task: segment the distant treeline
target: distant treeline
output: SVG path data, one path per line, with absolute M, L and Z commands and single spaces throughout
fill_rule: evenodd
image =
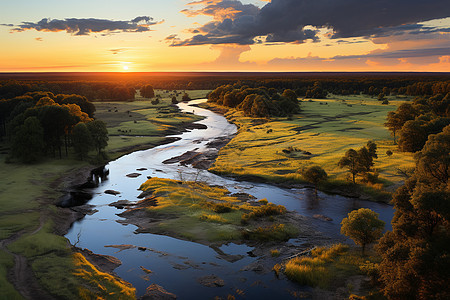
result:
M 10 98 L 22 95 L 27 92 L 40 91 L 47 91 L 57 94 L 76 94 L 84 96 L 89 100 L 129 101 L 134 99 L 136 91 L 145 85 L 151 84 L 154 89 L 175 90 L 212 90 L 223 85 L 230 85 L 247 86 L 251 88 L 264 87 L 268 89 L 273 88 L 281 92 L 286 89 L 292 89 L 299 97 L 316 98 L 324 98 L 327 94 L 344 95 L 362 94 L 375 95 L 397 95 L 420 96 L 441 94 L 445 95 L 450 92 L 450 74 L 444 73 L 421 74 L 409 73 L 392 74 L 374 73 L 302 73 L 210 73 L 158 74 L 149 75 L 145 73 L 141 74 L 100 74 L 94 75 L 84 74 L 70 75 L 58 74 L 49 75 L 41 74 L 42 78 L 37 75 L 10 76 L 18 79 L 0 81 L 0 98 Z M 322 90 L 320 94 L 313 88 L 319 84 Z M 0 74 L 1 79 L 7 74 Z

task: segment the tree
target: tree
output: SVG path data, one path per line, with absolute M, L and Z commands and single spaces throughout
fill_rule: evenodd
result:
M 184 95 L 182 97 L 182 101 L 185 101 L 186 102 L 191 100 L 190 96 L 186 93 L 184 93 Z
M 420 151 L 425 143 L 427 139 L 427 134 L 426 129 L 423 123 L 419 120 L 411 120 L 406 122 L 403 126 L 401 130 L 401 134 L 398 142 L 399 148 L 402 151 L 409 152 L 413 152 Z
M 359 174 L 367 175 L 371 170 L 374 164 L 373 160 L 378 157 L 376 153 L 377 149 L 377 145 L 372 141 L 368 141 L 367 145 L 361 148 L 357 151 L 353 149 L 349 149 L 345 154 L 345 156 L 341 158 L 337 165 L 341 168 L 347 168 L 352 175 L 352 179 L 353 183 L 356 183 L 356 176 Z
M 398 107 L 396 111 L 390 112 L 388 113 L 387 117 L 387 121 L 384 125 L 392 132 L 394 139 L 394 145 L 396 142 L 395 137 L 397 131 L 401 130 L 403 126 L 406 122 L 410 120 L 414 120 L 417 114 L 416 110 L 415 109 L 411 104 L 407 103 L 403 103 Z
M 361 208 L 362 209 L 355 210 L 349 213 L 347 218 L 344 218 L 341 223 L 341 233 L 351 238 L 357 244 L 362 246 L 362 252 L 364 256 L 366 244 L 367 245 L 374 242 L 379 239 L 382 235 L 383 230 L 386 223 L 378 219 L 378 214 L 369 209 Z
M 106 125 L 103 121 L 99 120 L 97 120 L 87 123 L 87 126 L 91 134 L 92 140 L 93 140 L 93 144 L 95 148 L 98 152 L 100 155 L 101 150 L 105 148 L 108 144 L 109 137 L 108 136 L 108 132 L 106 126 Z
M 73 128 L 72 133 L 72 141 L 75 152 L 79 155 L 81 160 L 83 160 L 87 155 L 89 151 L 89 150 L 93 148 L 93 140 L 90 132 L 86 124 L 82 123 L 79 123 Z
M 289 89 L 288 89 L 284 90 L 284 91 L 281 96 L 286 98 L 292 101 L 293 102 L 297 102 L 298 100 L 297 101 L 297 96 L 295 92 Z
M 38 112 L 38 118 L 44 129 L 44 140 L 46 144 L 46 147 L 53 150 L 53 154 L 58 149 L 60 159 L 62 156 L 61 151 L 61 147 L 62 143 L 61 139 L 63 135 L 67 134 L 67 128 L 73 126 L 77 122 L 75 117 L 71 115 L 69 109 L 66 107 L 62 107 L 58 105 L 48 105 L 37 108 Z
M 312 166 L 301 172 L 301 173 L 305 180 L 309 182 L 314 184 L 315 188 L 315 192 L 317 195 L 317 185 L 321 182 L 327 179 L 328 176 L 326 172 L 319 166 Z
M 151 98 L 155 97 L 154 89 L 152 85 L 147 84 L 147 85 L 142 86 L 140 90 L 141 96 L 147 98 Z
M 382 258 L 379 269 L 384 294 L 389 298 L 396 299 L 450 299 L 450 291 L 448 287 L 448 279 L 450 275 L 450 253 L 448 245 L 450 245 L 450 193 L 448 187 L 450 133 L 450 126 L 446 126 L 441 134 L 431 135 L 422 150 L 415 155 L 416 167 L 414 174 L 395 193 L 392 201 L 395 209 L 395 213 L 392 223 L 392 232 L 387 232 L 381 239 L 378 246 L 378 250 Z
M 178 104 L 178 102 L 176 96 L 173 96 L 171 100 L 172 102 L 172 104 Z
M 348 170 L 352 175 L 352 182 L 356 184 L 356 179 L 355 181 L 356 176 L 359 172 L 358 165 L 358 153 L 354 149 L 350 149 L 344 154 L 346 155 L 339 160 L 338 165 L 341 168 L 347 168 Z
M 30 163 L 36 161 L 41 157 L 44 146 L 43 135 L 44 137 L 44 131 L 39 121 L 36 117 L 28 117 L 24 122 L 24 124 L 18 127 L 13 137 L 12 142 L 12 151 L 13 155 L 25 163 Z

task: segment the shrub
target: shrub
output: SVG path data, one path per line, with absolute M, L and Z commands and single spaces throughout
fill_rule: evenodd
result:
M 210 202 L 206 202 L 205 207 L 217 213 L 227 213 L 232 211 L 236 208 L 231 204 L 229 203 L 222 203 Z
M 275 215 L 280 215 L 285 214 L 287 210 L 284 206 L 280 205 L 276 205 L 272 203 L 267 203 L 269 204 L 265 205 L 259 207 L 253 211 L 242 215 L 241 219 L 241 223 L 243 224 L 247 224 L 249 220 L 258 218 L 263 217 L 267 217 Z
M 273 257 L 278 257 L 280 255 L 280 251 L 277 249 L 273 249 L 271 250 L 270 250 L 272 258 Z
M 287 226 L 284 224 L 275 224 L 268 226 L 262 227 L 258 227 L 252 230 L 245 230 L 242 234 L 244 239 L 254 240 L 267 241 L 277 240 L 280 241 L 286 241 L 290 238 L 294 237 L 297 233 L 297 230 L 295 228 Z

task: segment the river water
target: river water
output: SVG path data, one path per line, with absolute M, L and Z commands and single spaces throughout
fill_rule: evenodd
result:
M 95 206 L 96 212 L 73 224 L 66 237 L 80 248 L 87 248 L 95 253 L 117 257 L 123 264 L 114 271 L 122 278 L 136 286 L 138 296 L 143 295 L 149 285 L 155 283 L 162 286 L 168 291 L 177 295 L 179 299 L 211 299 L 217 296 L 235 295 L 244 293 L 246 299 L 291 299 L 293 291 L 308 291 L 310 287 L 302 287 L 287 280 L 278 280 L 273 273 L 262 274 L 252 271 L 240 270 L 259 259 L 250 254 L 252 247 L 230 243 L 219 248 L 227 254 L 239 254 L 245 257 L 235 262 L 228 262 L 212 248 L 204 245 L 160 235 L 134 233 L 137 227 L 133 225 L 124 225 L 118 222 L 121 218 L 116 215 L 124 211 L 107 205 L 118 200 L 136 201 L 140 193 L 138 189 L 147 176 L 187 180 L 199 179 L 207 183 L 225 186 L 232 192 L 243 192 L 251 194 L 258 198 L 267 198 L 269 202 L 283 205 L 289 210 L 293 210 L 308 218 L 309 225 L 333 242 L 346 240 L 339 232 L 341 220 L 351 211 L 362 207 L 369 208 L 378 213 L 389 230 L 394 208 L 385 204 L 319 193 L 316 200 L 311 189 L 285 189 L 267 184 L 236 181 L 228 178 L 176 164 L 162 164 L 164 160 L 195 150 L 202 151 L 208 142 L 218 137 L 236 134 L 237 128 L 222 116 L 211 111 L 193 106 L 206 100 L 195 100 L 188 103 L 179 103 L 180 109 L 206 117 L 197 123 L 208 125 L 206 130 L 195 129 L 176 136 L 181 140 L 142 151 L 136 151 L 109 163 L 106 167 L 109 171 L 108 179 L 100 183 L 98 187 L 89 190 L 93 197 L 88 204 Z M 196 280 L 200 277 L 213 274 L 225 280 L 224 287 L 205 287 Z M 290 244 L 301 246 L 309 242 L 307 237 L 290 240 Z M 104 247 L 112 245 L 132 245 L 137 246 L 122 250 L 112 247 Z M 317 214 L 325 215 L 334 221 L 325 221 L 313 218 Z M 122 194 L 116 196 L 105 194 L 104 190 L 116 190 Z M 137 172 L 143 175 L 136 178 L 125 177 L 127 174 Z M 151 275 L 144 272 L 141 267 L 151 270 Z M 141 251 L 136 247 L 147 247 L 147 251 Z M 144 167 L 145 171 L 135 171 Z

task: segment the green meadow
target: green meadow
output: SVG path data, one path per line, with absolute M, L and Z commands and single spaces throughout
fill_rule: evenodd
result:
M 171 106 L 171 102 L 173 92 L 167 92 L 163 90 L 155 90 L 155 95 L 160 96 L 158 104 L 152 104 L 150 99 L 137 96 L 136 101 L 130 102 L 95 102 L 96 110 L 95 117 L 107 123 L 107 127 L 109 135 L 109 140 L 107 150 L 113 158 L 119 157 L 125 153 L 143 146 L 148 147 L 156 146 L 164 140 L 166 135 L 173 134 L 180 131 L 186 124 L 203 119 L 192 114 L 179 112 L 177 108 Z M 187 92 L 192 99 L 205 98 L 209 91 L 203 90 L 196 90 Z M 180 102 L 183 93 L 176 98 Z
M 239 127 L 238 135 L 226 146 L 221 150 L 218 159 L 211 169 L 215 173 L 238 175 L 255 175 L 271 181 L 280 182 L 291 180 L 298 181 L 303 180 L 297 170 L 313 165 L 320 165 L 329 174 L 329 182 L 344 183 L 348 181 L 349 177 L 345 169 L 340 169 L 337 164 L 339 160 L 349 148 L 357 149 L 363 146 L 370 140 L 375 141 L 378 147 L 378 157 L 375 161 L 374 167 L 379 173 L 379 183 L 370 185 L 370 189 L 381 190 L 391 190 L 404 179 L 398 170 L 405 170 L 414 166 L 413 154 L 398 151 L 389 132 L 384 126 L 387 112 L 395 110 L 398 105 L 407 99 L 389 97 L 390 105 L 383 105 L 378 99 L 360 95 L 358 96 L 333 97 L 329 99 L 306 99 L 301 102 L 302 112 L 289 118 L 258 119 L 245 117 L 241 111 L 229 110 L 225 116 Z M 392 157 L 386 154 L 387 149 L 393 152 Z
M 240 241 L 244 239 L 255 240 L 285 240 L 298 234 L 295 226 L 285 219 L 286 209 L 282 206 L 269 203 L 264 199 L 254 202 L 249 202 L 232 194 L 224 187 L 210 186 L 200 182 L 164 179 L 153 177 L 141 185 L 141 190 L 151 193 L 151 197 L 143 200 L 138 205 L 139 209 L 134 208 L 121 215 L 129 219 L 128 223 L 133 223 L 133 216 L 138 210 L 145 211 L 151 219 L 160 220 L 141 229 L 146 232 L 159 233 L 206 244 L 215 243 L 222 243 L 232 241 Z M 138 219 L 142 218 L 139 213 Z

